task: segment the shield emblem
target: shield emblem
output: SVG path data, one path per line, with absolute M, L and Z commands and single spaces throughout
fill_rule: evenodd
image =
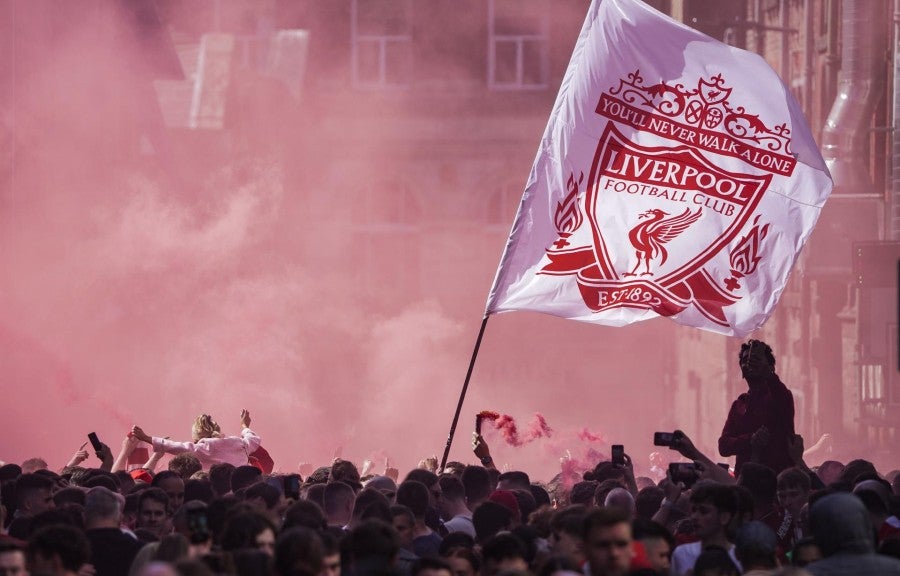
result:
M 685 145 L 646 147 L 627 140 L 611 122 L 600 138 L 581 206 L 588 226 L 577 238 L 567 229 L 567 245 L 554 244 L 546 250 L 549 262 L 541 271 L 547 274 L 576 274 L 579 289 L 586 305 L 596 312 L 618 307 L 645 308 L 667 317 L 693 305 L 712 321 L 728 326 L 722 308 L 739 300 L 726 283 L 728 260 L 727 247 L 750 219 L 770 180 L 772 175 L 735 173 L 721 169 L 696 148 Z

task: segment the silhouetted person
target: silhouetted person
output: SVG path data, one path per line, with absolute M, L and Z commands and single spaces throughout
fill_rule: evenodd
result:
M 794 406 L 792 394 L 775 373 L 775 358 L 770 347 L 762 341 L 750 340 L 740 348 L 739 361 L 743 377 L 748 383 L 749 391 L 742 394 L 733 402 L 719 441 L 719 451 L 722 456 L 736 455 L 735 473 L 739 474 L 744 463 L 752 461 L 765 465 L 777 473 L 794 465 L 788 449 L 794 438 Z

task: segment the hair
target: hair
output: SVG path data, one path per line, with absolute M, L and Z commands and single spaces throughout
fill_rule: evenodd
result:
M 72 526 L 59 524 L 44 527 L 38 530 L 28 539 L 28 557 L 32 559 L 38 556 L 46 558 L 58 557 L 62 566 L 68 571 L 76 572 L 91 559 L 91 549 L 88 539 L 81 530 Z
M 390 511 L 393 518 L 399 517 L 401 516 L 407 518 L 411 523 L 415 523 L 415 516 L 408 506 L 403 505 L 399 504 L 395 504 L 390 507 Z
M 430 496 L 427 486 L 421 482 L 414 480 L 406 480 L 398 486 L 396 497 L 396 503 L 407 506 L 411 509 L 417 520 L 424 519 L 428 506 Z
M 307 500 L 299 500 L 288 507 L 285 512 L 283 524 L 283 529 L 287 530 L 294 527 L 303 527 L 322 532 L 327 526 L 327 520 L 321 508 L 314 502 Z
M 214 421 L 210 415 L 202 414 L 196 418 L 191 429 L 191 435 L 194 442 L 196 442 L 204 438 L 210 438 L 218 436 L 221 432 L 220 426 Z
M 630 520 L 629 516 L 624 510 L 616 508 L 598 508 L 587 514 L 584 520 L 581 536 L 586 541 L 593 530 L 597 528 L 603 528 L 612 526 L 623 523 L 630 525 Z
M 363 522 L 346 536 L 347 551 L 352 562 L 357 568 L 361 565 L 367 566 L 372 573 L 380 573 L 385 570 L 389 570 L 394 559 L 400 548 L 400 541 L 399 536 L 392 526 L 377 520 L 368 520 Z
M 877 471 L 874 465 L 869 461 L 862 459 L 856 459 L 847 463 L 838 480 L 840 482 L 851 484 L 855 484 L 857 477 L 870 473 L 874 473 L 877 477 Z
M 429 488 L 439 481 L 438 477 L 435 473 L 425 469 L 417 468 L 410 471 L 404 479 L 404 482 L 409 481 L 417 481 Z
M 196 500 L 208 503 L 215 497 L 215 493 L 211 484 L 208 480 L 190 479 L 185 482 L 185 490 L 184 501 Z
M 68 503 L 77 504 L 83 506 L 85 503 L 85 491 L 76 487 L 66 487 L 56 492 L 53 496 L 54 503 L 58 507 Z
M 747 462 L 742 467 L 738 481 L 738 485 L 744 486 L 753 494 L 754 498 L 772 502 L 775 499 L 777 490 L 777 476 L 774 470 L 764 465 L 752 462 Z
M 23 473 L 31 473 L 35 472 L 39 470 L 46 470 L 48 467 L 47 461 L 42 458 L 38 457 L 33 457 L 35 458 L 30 458 L 24 461 L 21 466 Z
M 552 533 L 565 533 L 579 539 L 582 535 L 584 522 L 588 512 L 588 508 L 580 504 L 574 504 L 559 510 L 553 515 L 550 521 L 550 528 Z
M 107 473 L 93 474 L 83 482 L 82 487 L 85 488 L 104 487 L 112 491 L 117 492 L 119 491 L 119 484 L 118 480 L 114 475 Z
M 159 487 L 160 483 L 168 479 L 175 478 L 182 479 L 181 475 L 171 470 L 164 470 L 157 473 L 153 478 L 150 485 L 153 487 Z
M 450 550 L 459 548 L 474 549 L 475 545 L 475 541 L 472 536 L 464 532 L 451 532 L 442 539 L 438 550 L 439 556 L 446 556 Z
M 236 492 L 241 489 L 249 486 L 257 482 L 263 473 L 256 467 L 249 465 L 243 465 L 241 466 L 235 467 L 231 475 L 230 484 L 232 492 Z
M 454 572 L 451 565 L 445 559 L 430 557 L 423 557 L 416 560 L 412 565 L 408 576 L 417 576 L 421 573 L 427 570 L 438 571 L 445 571 L 453 576 Z
M 489 501 L 485 501 L 476 508 L 473 514 L 473 524 L 476 534 L 476 540 L 479 542 L 484 542 L 502 530 L 508 529 L 512 520 L 512 513 L 507 507 L 495 502 Z
M 306 500 L 310 501 L 316 504 L 324 510 L 324 495 L 327 484 L 323 483 L 317 483 L 309 486 L 306 490 Z
M 811 481 L 808 475 L 802 470 L 795 467 L 784 469 L 777 475 L 777 489 L 797 488 L 804 492 L 809 492 L 811 488 Z
M 277 488 L 266 482 L 260 481 L 248 487 L 245 493 L 245 499 L 249 500 L 258 498 L 262 499 L 267 509 L 271 510 L 277 506 L 281 499 L 282 494 Z
M 706 482 L 702 483 L 698 482 L 692 491 L 690 498 L 690 502 L 694 504 L 709 503 L 720 512 L 727 512 L 733 517 L 737 514 L 738 508 L 738 499 L 734 491 L 731 487 L 719 484 Z
M 271 530 L 273 534 L 277 534 L 277 528 L 265 515 L 252 511 L 235 513 L 226 520 L 221 536 L 221 546 L 223 550 L 230 551 L 246 548 L 256 548 L 256 537 L 267 529 Z
M 124 509 L 125 499 L 122 495 L 112 491 L 104 487 L 96 487 L 91 489 L 85 494 L 84 507 L 84 520 L 88 524 L 96 520 L 112 520 L 116 521 L 120 520 Z
M 636 517 L 641 519 L 650 520 L 658 511 L 665 496 L 665 492 L 657 486 L 648 486 L 639 491 L 635 500 L 635 507 Z
M 138 499 L 138 504 L 137 509 L 139 513 L 142 508 L 145 501 L 150 500 L 160 503 L 167 509 L 169 505 L 169 496 L 161 489 L 156 487 L 152 487 L 142 491 Z
M 295 527 L 284 531 L 276 540 L 274 563 L 275 572 L 280 576 L 318 576 L 322 569 L 322 564 L 325 553 L 322 541 L 318 534 L 309 528 L 301 527 Z
M 16 507 L 21 508 L 27 499 L 31 498 L 35 493 L 45 490 L 51 490 L 53 486 L 53 481 L 49 478 L 40 474 L 32 473 L 30 474 L 23 474 L 16 479 L 15 484 Z
M 197 457 L 193 454 L 188 452 L 184 452 L 173 457 L 168 464 L 168 470 L 174 472 L 180 476 L 183 480 L 187 481 L 195 473 L 202 470 L 202 465 Z
M 508 482 L 514 484 L 513 488 L 518 488 L 527 489 L 531 483 L 528 474 L 522 471 L 509 471 L 500 474 L 499 481 Z
M 521 521 L 523 523 L 527 523 L 529 516 L 537 507 L 537 505 L 534 498 L 529 490 L 521 489 L 513 489 L 512 492 L 516 499 L 520 513 Z
M 390 505 L 389 501 L 381 492 L 374 488 L 365 488 L 356 495 L 352 512 L 352 517 L 359 519 L 370 506 L 377 504 L 382 504 L 389 509 Z
M 361 488 L 360 477 L 359 471 L 353 462 L 338 459 L 334 462 L 331 467 L 328 478 L 328 482 L 342 481 L 346 483 L 356 490 Z
M 593 470 L 585 472 L 583 475 L 583 480 L 594 481 L 601 484 L 604 480 L 614 479 L 624 480 L 625 474 L 624 470 L 609 461 L 605 461 L 597 464 Z
M 726 550 L 717 546 L 709 546 L 702 551 L 695 563 L 693 573 L 697 576 L 739 576 L 741 573 L 736 566 Z
M 229 463 L 220 463 L 211 466 L 209 470 L 209 479 L 215 494 L 220 496 L 226 494 L 231 491 L 231 477 L 236 467 Z
M 760 340 L 751 339 L 746 343 L 742 344 L 739 353 L 739 360 L 753 348 L 761 348 L 765 354 L 766 358 L 774 368 L 776 361 L 772 349 L 768 344 Z
M 351 503 L 351 510 L 355 495 L 353 489 L 347 484 L 343 482 L 331 482 L 325 485 L 323 496 L 324 511 L 327 517 L 340 512 L 347 503 Z
M 593 504 L 595 493 L 599 485 L 598 482 L 591 480 L 584 480 L 574 484 L 571 491 L 569 499 L 570 503 L 575 504 L 579 504 L 589 506 Z
M 441 552 L 441 557 L 448 558 L 462 558 L 469 562 L 472 567 L 475 574 L 479 573 L 481 566 L 481 561 L 478 554 L 475 553 L 474 548 L 474 541 L 469 537 L 472 542 L 472 546 L 459 546 L 446 549 L 446 551 Z M 463 533 L 455 533 L 459 535 Z
M 676 544 L 676 540 L 670 531 L 664 526 L 651 520 L 635 519 L 632 524 L 633 540 L 664 539 L 674 551 Z
M 526 559 L 526 551 L 525 546 L 521 539 L 511 533 L 501 533 L 494 536 L 484 543 L 482 550 L 482 560 L 486 563 L 489 561 L 500 562 L 507 559 L 518 558 Z
M 596 507 L 605 506 L 608 495 L 614 490 L 618 488 L 627 489 L 626 484 L 619 479 L 612 478 L 602 481 L 596 488 L 593 495 L 593 502 Z
M 539 508 L 546 505 L 550 505 L 552 503 L 549 494 L 545 488 L 541 486 L 536 484 L 532 484 L 529 489 L 535 501 L 537 507 Z
M 480 502 L 486 500 L 491 491 L 491 483 L 490 476 L 486 468 L 479 466 L 475 466 L 469 465 L 462 472 L 461 479 L 465 492 L 467 501 L 470 503 Z
M 465 500 L 466 494 L 462 481 L 456 476 L 448 474 L 443 474 L 439 480 L 443 495 L 443 498 L 447 500 Z

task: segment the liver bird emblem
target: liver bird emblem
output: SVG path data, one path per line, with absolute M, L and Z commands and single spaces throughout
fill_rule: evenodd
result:
M 677 237 L 701 217 L 701 207 L 692 213 L 688 207 L 679 215 L 669 218 L 664 218 L 670 215 L 659 208 L 653 208 L 639 215 L 638 219 L 649 218 L 630 230 L 629 235 L 629 240 L 636 250 L 637 261 L 633 269 L 629 272 L 624 274 L 625 277 L 635 276 L 642 260 L 645 266 L 645 270 L 641 275 L 653 275 L 649 268 L 651 259 L 660 257 L 659 265 L 664 264 L 668 255 L 665 244 Z

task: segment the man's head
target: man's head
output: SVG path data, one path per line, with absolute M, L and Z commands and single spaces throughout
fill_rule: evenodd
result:
M 184 501 L 184 490 L 185 492 L 184 480 L 175 472 L 171 470 L 166 470 L 158 473 L 151 482 L 151 486 L 161 489 L 168 496 L 169 502 L 169 515 L 173 514 L 180 508 Z
M 582 534 L 583 545 L 592 576 L 617 576 L 627 574 L 634 554 L 632 543 L 632 533 L 630 521 L 626 513 L 622 510 L 609 508 L 600 508 L 589 513 L 584 522 Z
M 393 526 L 399 537 L 400 546 L 411 551 L 415 524 L 415 517 L 412 511 L 406 506 L 398 504 L 390 507 L 393 522 Z
M 527 473 L 520 471 L 509 471 L 500 474 L 497 489 L 506 490 L 513 490 L 517 489 L 528 490 L 530 489 L 530 479 Z
M 583 545 L 583 536 L 584 520 L 587 514 L 587 508 L 582 505 L 573 505 L 557 511 L 550 520 L 550 532 L 549 542 L 553 555 L 566 557 L 576 566 L 581 566 L 586 560 Z
M 818 545 L 813 537 L 806 537 L 796 543 L 791 554 L 791 565 L 798 567 L 804 567 L 811 563 L 822 559 L 823 555 Z
M 118 528 L 122 519 L 122 515 L 125 504 L 125 497 L 104 487 L 96 487 L 89 490 L 85 496 L 84 513 L 85 529 L 100 528 Z
M 744 525 L 739 529 L 735 538 L 735 555 L 741 563 L 745 571 L 754 570 L 770 570 L 776 568 L 778 564 L 777 555 L 778 539 L 774 532 L 764 523 L 757 521 L 753 521 Z
M 168 469 L 178 475 L 182 480 L 187 481 L 195 473 L 202 470 L 202 465 L 197 457 L 193 453 L 186 452 L 172 457 L 168 465 Z
M 389 525 L 377 520 L 367 520 L 362 523 L 347 536 L 346 547 L 354 573 L 388 573 L 393 566 L 400 547 L 399 539 L 395 530 Z
M 28 572 L 26 566 L 25 549 L 24 545 L 12 540 L 4 540 L 0 542 L 0 576 L 27 576 Z
M 412 480 L 420 482 L 428 489 L 429 495 L 429 506 L 437 509 L 443 496 L 438 476 L 434 473 L 428 470 L 416 468 L 410 471 L 403 482 Z
M 759 340 L 750 340 L 742 345 L 739 355 L 739 363 L 743 376 L 748 382 L 752 383 L 765 380 L 774 373 L 775 367 L 775 358 L 771 348 L 768 344 Z
M 216 496 L 222 496 L 231 492 L 231 477 L 235 469 L 234 465 L 227 463 L 219 463 L 210 467 L 209 472 L 209 479 Z
M 235 468 L 232 472 L 230 479 L 231 492 L 236 492 L 253 484 L 259 480 L 262 474 L 259 468 L 248 465 L 243 465 Z
M 509 529 L 512 523 L 512 512 L 505 506 L 496 502 L 486 501 L 479 505 L 475 510 L 473 514 L 473 523 L 476 534 L 476 540 L 479 542 L 484 542 L 499 532 L 505 530 Z
M 409 507 L 412 511 L 417 521 L 423 522 L 430 502 L 430 497 L 428 488 L 421 482 L 414 480 L 405 480 L 398 487 L 396 499 L 397 503 Z
M 26 474 L 33 473 L 39 470 L 47 470 L 48 466 L 47 462 L 43 459 L 39 457 L 36 457 L 25 460 L 22 464 L 22 473 Z
M 635 499 L 627 489 L 617 487 L 611 490 L 607 495 L 605 499 L 604 506 L 608 507 L 621 509 L 627 513 L 629 517 L 633 519 L 635 512 Z
M 350 521 L 355 500 L 355 495 L 353 489 L 347 484 L 343 482 L 330 482 L 324 487 L 323 502 L 323 510 L 330 526 L 345 526 Z
M 465 491 L 467 505 L 472 512 L 476 507 L 487 499 L 491 492 L 491 480 L 488 471 L 484 467 L 471 465 L 464 468 L 461 478 Z
M 143 491 L 140 495 L 138 501 L 138 507 L 136 527 L 145 529 L 159 537 L 163 536 L 168 532 L 169 506 L 169 499 L 165 492 L 159 488 L 152 487 Z
M 787 468 L 777 475 L 777 489 L 776 494 L 779 505 L 791 513 L 792 517 L 797 518 L 803 505 L 807 502 L 811 486 L 811 482 L 809 476 L 803 471 L 798 468 Z
M 466 504 L 465 489 L 459 477 L 452 475 L 446 474 L 441 476 L 439 481 L 442 493 L 442 498 L 438 508 L 441 515 L 445 520 L 450 520 L 454 516 L 466 510 Z
M 36 532 L 29 538 L 27 555 L 30 572 L 35 574 L 60 576 L 76 574 L 83 565 L 89 562 L 91 554 L 90 544 L 82 531 L 72 526 L 57 524 L 42 528 Z
M 455 576 L 452 567 L 443 559 L 426 557 L 418 559 L 412 566 L 410 572 L 410 576 Z
M 736 494 L 730 487 L 711 483 L 698 483 L 693 490 L 690 498 L 691 506 L 691 517 L 695 524 L 697 536 L 703 541 L 725 536 L 729 525 L 736 513 L 738 506 Z
M 632 528 L 634 540 L 642 543 L 646 560 L 652 569 L 658 574 L 668 574 L 670 570 L 672 552 L 675 546 L 675 541 L 672 535 L 661 525 L 649 520 L 638 519 L 634 521 Z
M 17 504 L 16 510 L 19 515 L 29 517 L 55 507 L 51 492 L 53 485 L 53 481 L 44 475 L 32 473 L 19 476 L 15 483 L 15 492 Z
M 517 537 L 510 533 L 503 533 L 495 536 L 485 542 L 482 548 L 482 566 L 481 575 L 486 576 L 494 576 L 499 573 L 514 572 L 527 572 L 529 567 L 525 559 L 526 551 L 524 543 Z
M 332 465 L 329 475 L 329 482 L 340 481 L 344 482 L 356 491 L 360 490 L 362 487 L 360 480 L 360 474 L 354 463 L 346 460 L 337 459 Z

